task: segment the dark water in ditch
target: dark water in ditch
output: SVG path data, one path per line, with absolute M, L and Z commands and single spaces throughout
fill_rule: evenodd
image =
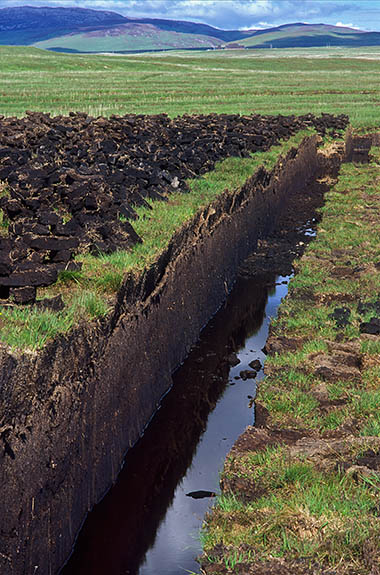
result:
M 242 380 L 238 373 L 249 368 L 248 363 L 258 358 L 262 364 L 266 358 L 262 350 L 267 339 L 269 324 L 287 290 L 288 277 L 266 277 L 239 280 L 225 305 L 206 327 L 189 357 L 173 377 L 173 387 L 163 400 L 161 406 L 138 444 L 129 451 L 117 482 L 104 499 L 90 514 L 79 537 L 74 553 L 63 571 L 63 575 L 173 575 L 199 570 L 195 558 L 201 551 L 199 532 L 205 513 L 213 503 L 213 497 L 194 499 L 188 493 L 203 490 L 217 493 L 219 489 L 219 474 L 227 453 L 246 426 L 254 423 L 253 400 L 257 383 L 263 376 L 262 369 L 255 379 Z M 227 357 L 236 351 L 241 363 L 232 368 Z
M 128 452 L 123 469 L 116 484 L 104 499 L 90 514 L 79 537 L 74 553 L 62 573 L 66 575 L 176 575 L 199 569 L 195 558 L 201 551 L 199 532 L 205 513 L 214 502 L 213 498 L 194 499 L 186 494 L 200 490 L 218 492 L 220 471 L 227 453 L 246 426 L 254 424 L 254 411 L 252 399 L 255 395 L 256 384 L 262 377 L 262 369 L 255 380 L 238 378 L 240 371 L 250 369 L 248 363 L 258 358 L 262 364 L 266 358 L 262 350 L 266 342 L 269 324 L 287 290 L 288 277 L 267 276 L 238 281 L 226 304 L 206 327 L 189 357 L 173 377 L 173 387 L 163 400 L 161 406 L 138 444 Z M 232 368 L 227 358 L 233 352 L 237 352 L 240 363 Z

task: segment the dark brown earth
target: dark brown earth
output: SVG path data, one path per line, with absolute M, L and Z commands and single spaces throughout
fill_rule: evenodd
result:
M 117 249 L 128 249 L 141 240 L 133 229 L 136 206 L 150 207 L 146 199 L 165 200 L 172 191 L 187 191 L 186 179 L 196 177 L 212 169 L 217 161 L 230 156 L 246 156 L 259 150 L 266 150 L 281 139 L 286 139 L 301 129 L 313 126 L 322 134 L 346 128 L 348 120 L 347 116 L 311 115 L 299 117 L 245 116 L 231 115 L 185 116 L 172 119 L 165 115 L 94 118 L 78 113 L 66 117 L 37 113 L 30 113 L 23 119 L 0 117 L 0 206 L 9 222 L 8 237 L 0 239 L 0 298 L 6 301 L 10 296 L 15 303 L 30 303 L 34 301 L 37 287 L 54 283 L 60 270 L 78 270 L 80 265 L 72 261 L 74 254 L 80 251 L 111 253 Z

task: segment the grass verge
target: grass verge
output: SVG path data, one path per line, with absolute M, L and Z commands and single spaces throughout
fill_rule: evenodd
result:
M 172 193 L 166 202 L 158 201 L 150 201 L 150 208 L 136 208 L 138 218 L 134 223 L 134 229 L 144 242 L 136 245 L 129 251 L 118 251 L 109 255 L 93 256 L 88 254 L 77 256 L 77 261 L 81 261 L 83 265 L 81 272 L 62 272 L 57 283 L 53 286 L 38 291 L 42 297 L 50 297 L 61 294 L 65 303 L 65 308 L 62 312 L 41 311 L 35 308 L 17 309 L 8 309 L 4 307 L 0 319 L 0 340 L 11 347 L 37 349 L 60 333 L 65 333 L 82 319 L 90 320 L 105 316 L 112 308 L 116 293 L 120 287 L 126 272 L 133 272 L 136 276 L 153 263 L 167 246 L 174 233 L 194 217 L 199 210 L 209 205 L 226 189 L 232 190 L 240 188 L 250 176 L 254 174 L 261 165 L 271 171 L 281 155 L 285 155 L 292 147 L 297 147 L 306 135 L 315 133 L 311 130 L 300 132 L 287 141 L 264 152 L 258 152 L 247 158 L 232 157 L 218 163 L 213 171 L 200 178 L 188 182 L 190 190 L 188 193 Z
M 317 236 L 296 266 L 296 274 L 290 285 L 289 294 L 281 306 L 279 316 L 272 326 L 269 344 L 277 342 L 277 352 L 269 355 L 265 366 L 266 374 L 258 393 L 259 404 L 268 415 L 265 425 L 266 440 L 258 444 L 261 431 L 252 428 L 246 431 L 247 448 L 243 451 L 231 451 L 222 475 L 223 494 L 206 522 L 202 536 L 204 552 L 202 564 L 206 573 L 240 573 L 243 565 L 247 563 L 245 573 L 285 573 L 308 574 L 325 573 L 367 575 L 380 572 L 380 517 L 378 503 L 380 488 L 380 335 L 363 333 L 363 325 L 380 316 L 380 230 L 377 224 L 380 207 L 380 148 L 372 148 L 371 164 L 344 164 L 338 183 L 327 195 Z

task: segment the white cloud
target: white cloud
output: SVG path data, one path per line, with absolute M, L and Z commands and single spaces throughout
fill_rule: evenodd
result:
M 346 23 L 338 22 L 334 25 L 338 27 L 343 27 L 350 28 L 356 30 L 360 30 L 361 28 L 357 26 L 356 26 L 352 23 Z

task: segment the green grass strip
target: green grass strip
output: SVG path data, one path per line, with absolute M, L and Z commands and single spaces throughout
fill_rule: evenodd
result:
M 41 297 L 51 297 L 61 293 L 67 307 L 61 312 L 40 311 L 35 308 L 2 309 L 0 320 L 0 340 L 11 347 L 35 350 L 41 348 L 58 334 L 67 332 L 82 319 L 91 320 L 104 316 L 111 311 L 116 293 L 120 287 L 126 272 L 132 272 L 137 275 L 150 266 L 168 245 L 175 232 L 192 219 L 199 210 L 209 205 L 224 191 L 238 189 L 263 165 L 268 171 L 273 169 L 280 156 L 285 154 L 293 147 L 297 147 L 306 136 L 313 134 L 313 130 L 301 131 L 287 141 L 283 142 L 267 151 L 254 153 L 248 158 L 228 158 L 216 164 L 215 169 L 200 178 L 188 181 L 190 189 L 188 193 L 177 192 L 170 194 L 167 202 L 157 201 L 149 201 L 151 208 L 136 208 L 138 218 L 133 225 L 143 242 L 134 246 L 130 251 L 118 251 L 109 255 L 93 256 L 88 254 L 77 256 L 76 260 L 84 263 L 81 272 L 62 272 L 57 283 L 53 286 L 39 291 Z

